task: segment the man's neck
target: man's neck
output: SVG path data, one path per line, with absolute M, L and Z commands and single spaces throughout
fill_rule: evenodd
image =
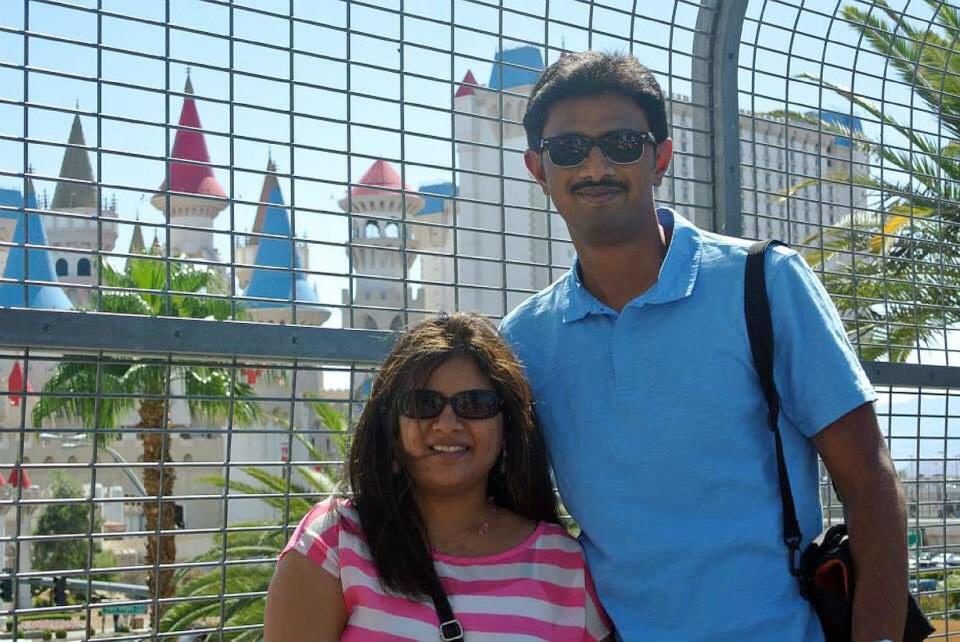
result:
M 620 312 L 628 302 L 646 292 L 657 282 L 662 264 L 669 246 L 672 230 L 665 229 L 657 222 L 655 234 L 645 234 L 630 242 L 616 245 L 590 246 L 577 244 L 576 248 L 580 265 L 580 277 L 585 287 L 601 302 Z

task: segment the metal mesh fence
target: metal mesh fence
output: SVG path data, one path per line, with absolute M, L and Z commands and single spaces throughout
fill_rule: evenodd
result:
M 911 504 L 912 586 L 945 621 L 958 610 L 949 567 L 960 562 L 953 522 L 960 475 L 953 429 L 951 328 L 956 319 L 956 106 L 960 88 L 954 6 L 937 0 L 891 1 L 889 13 L 873 2 L 820 0 L 685 1 L 577 0 L 348 0 L 172 0 L 153 2 L 24 0 L 5 4 L 0 20 L 0 341 L 6 395 L 0 400 L 1 562 L 11 586 L 6 617 L 10 630 L 79 629 L 84 637 L 122 639 L 194 630 L 213 639 L 257 639 L 273 557 L 305 505 L 328 491 L 339 469 L 344 438 L 393 332 L 438 310 L 474 310 L 496 319 L 568 270 L 575 254 L 564 224 L 525 169 L 522 118 L 527 96 L 542 70 L 566 51 L 629 50 L 654 71 L 666 94 L 676 157 L 656 197 L 708 230 L 791 242 L 820 273 L 882 397 L 877 408 Z M 840 515 L 826 477 L 822 492 L 828 517 Z M 159 630 L 148 613 L 163 610 Z

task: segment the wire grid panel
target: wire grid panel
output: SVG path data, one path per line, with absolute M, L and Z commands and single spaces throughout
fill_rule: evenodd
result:
M 463 309 L 498 317 L 567 270 L 574 255 L 565 227 L 523 165 L 525 138 L 521 124 L 527 96 L 543 68 L 567 50 L 599 49 L 633 51 L 653 70 L 671 97 L 670 113 L 678 143 L 676 171 L 659 191 L 664 204 L 677 204 L 708 227 L 712 224 L 708 142 L 693 143 L 708 136 L 707 104 L 693 105 L 694 46 L 703 12 L 698 2 L 676 0 L 637 12 L 633 2 L 451 0 L 446 3 L 411 0 L 387 2 L 233 2 L 185 0 L 143 4 L 25 0 L 6 11 L 0 29 L 4 94 L 0 98 L 0 184 L 9 191 L 0 224 L 5 283 L 57 282 L 58 291 L 37 301 L 24 287 L 6 287 L 5 305 L 131 311 L 128 298 L 115 295 L 144 290 L 157 295 L 147 302 L 153 314 L 182 315 L 165 293 L 182 291 L 202 272 L 211 278 L 199 296 L 215 314 L 257 321 L 390 330 L 407 324 L 429 311 Z M 24 204 L 33 225 L 16 232 L 17 216 Z M 139 275 L 124 273 L 133 258 Z
M 265 593 L 277 555 L 310 506 L 333 493 L 339 481 L 351 422 L 373 374 L 369 367 L 284 360 L 251 360 L 135 354 L 56 354 L 27 350 L 0 354 L 27 378 L 45 375 L 49 383 L 41 393 L 22 388 L 4 394 L 0 408 L 0 451 L 14 454 L 17 464 L 4 462 L 5 485 L 0 496 L 0 550 L 11 631 L 78 630 L 117 639 L 147 631 L 173 635 L 178 631 L 259 637 Z
M 574 255 L 564 225 L 524 170 L 521 120 L 525 98 L 541 69 L 565 51 L 592 48 L 632 51 L 655 72 L 667 92 L 676 156 L 657 198 L 707 228 L 792 241 L 818 269 L 864 358 L 951 365 L 950 332 L 956 307 L 953 273 L 955 186 L 949 156 L 956 71 L 944 69 L 934 94 L 913 91 L 890 56 L 874 51 L 855 11 L 893 23 L 892 31 L 929 53 L 949 49 L 917 34 L 936 30 L 950 3 L 892 1 L 893 18 L 863 1 L 750 0 L 746 7 L 738 59 L 739 114 L 708 83 L 724 65 L 711 44 L 717 22 L 744 2 L 663 2 L 550 0 L 342 2 L 171 0 L 162 3 L 26 0 L 4 9 L 0 31 L 0 305 L 366 329 L 395 330 L 437 309 L 472 309 L 496 318 L 567 269 Z M 314 398 L 276 387 L 302 369 L 323 376 L 320 399 L 346 389 L 340 408 L 350 413 L 363 385 L 354 372 L 271 359 L 209 358 L 162 355 L 107 355 L 61 357 L 31 349 L 5 354 L 5 373 L 19 383 L 6 397 L 4 464 L 41 479 L 53 467 L 81 484 L 81 499 L 49 498 L 14 484 L 5 504 L 14 535 L 4 539 L 18 590 L 47 581 L 22 558 L 43 505 L 83 507 L 89 528 L 73 531 L 88 556 L 66 574 L 72 592 L 85 598 L 69 611 L 85 615 L 88 627 L 126 626 L 161 597 L 157 579 L 214 569 L 218 578 L 175 588 L 229 593 L 225 599 L 163 598 L 169 615 L 181 604 L 206 604 L 213 630 L 232 627 L 226 612 L 258 591 L 226 590 L 234 566 L 264 563 L 227 559 L 189 562 L 208 543 L 277 531 L 235 524 L 222 492 L 195 491 L 137 504 L 123 486 L 153 468 L 152 484 L 178 483 L 249 466 L 266 467 L 291 484 L 296 444 L 282 422 L 317 415 Z M 132 398 L 147 402 L 201 460 L 177 461 L 177 439 L 166 455 L 156 427 L 128 415 L 86 431 L 79 422 L 31 424 L 34 403 L 53 398 L 50 379 L 61 364 L 95 368 L 83 391 L 98 416 Z M 100 588 L 97 540 L 107 549 L 102 514 L 130 502 L 133 514 L 177 523 L 179 502 L 185 528 L 166 538 L 137 521 L 109 534 L 122 542 L 131 534 L 160 548 L 178 543 L 173 567 L 147 567 L 128 556 L 112 565 L 131 586 L 102 589 L 119 621 L 99 617 L 91 601 Z M 946 520 L 949 458 L 943 447 L 942 517 L 926 517 L 933 504 L 920 480 L 930 441 L 900 430 L 905 421 L 889 403 L 888 438 L 913 487 L 916 518 Z M 229 431 L 242 400 L 285 408 L 264 428 Z M 124 464 L 111 458 L 125 439 L 151 445 L 171 461 L 169 466 Z M 892 122 L 822 85 L 823 80 L 850 87 L 926 137 L 904 136 Z M 743 165 L 730 185 L 744 205 L 720 211 L 716 166 Z M 222 371 L 222 389 L 194 397 L 187 371 Z M 286 491 L 228 498 L 235 506 L 294 501 Z M 113 388 L 112 373 L 132 370 L 144 376 L 134 395 Z M 229 415 L 217 422 L 202 418 L 197 401 L 218 401 Z M 737 131 L 739 150 L 718 145 L 717 121 Z M 42 443 L 65 451 L 50 463 L 33 458 L 30 449 Z M 279 464 L 267 438 L 288 439 L 287 462 Z M 222 442 L 261 434 L 249 453 Z M 204 528 L 195 520 L 220 505 L 220 524 Z M 947 444 L 951 423 L 945 409 L 936 416 Z M 238 623 L 232 634 L 256 635 L 256 625 Z M 903 443 L 919 444 L 913 458 L 897 450 Z M 15 612 L 26 627 L 29 599 Z M 894 394 L 922 399 L 927 389 Z M 234 394 L 246 381 L 253 394 Z M 202 442 L 221 454 L 203 455 Z
M 742 35 L 739 62 L 740 120 L 744 235 L 782 238 L 797 247 L 820 274 L 846 321 L 849 333 L 864 359 L 955 366 L 957 357 L 949 328 L 957 322 L 957 167 L 954 159 L 960 107 L 960 64 L 953 53 L 957 47 L 957 4 L 938 0 L 901 0 L 885 4 L 857 0 L 845 1 L 755 0 L 749 3 Z
M 960 594 L 956 579 L 956 567 L 960 566 L 960 400 L 955 389 L 878 386 L 877 408 L 881 427 L 887 439 L 907 499 L 910 590 L 917 595 L 921 606 L 937 627 L 946 638 L 957 633 L 956 615 L 960 608 Z M 825 480 L 821 493 L 827 519 L 842 519 L 842 507 L 834 494 L 829 482 Z

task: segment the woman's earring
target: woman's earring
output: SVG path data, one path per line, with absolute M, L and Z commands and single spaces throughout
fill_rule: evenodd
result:
M 505 446 L 501 452 L 499 467 L 500 474 L 505 478 L 506 476 L 506 459 L 507 457 L 506 448 Z

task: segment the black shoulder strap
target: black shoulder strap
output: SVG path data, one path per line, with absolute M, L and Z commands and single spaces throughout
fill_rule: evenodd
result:
M 436 585 L 431 593 L 431 597 L 438 615 L 439 620 L 440 638 L 443 642 L 451 642 L 464 640 L 464 633 L 462 627 L 453 612 L 448 599 L 438 579 Z
M 793 496 L 786 466 L 778 420 L 780 412 L 780 399 L 775 384 L 773 371 L 774 359 L 774 336 L 765 279 L 765 250 L 772 245 L 785 245 L 777 241 L 757 241 L 749 249 L 745 270 L 744 299 L 746 323 L 754 363 L 768 407 L 767 423 L 774 435 L 783 517 L 783 538 L 788 550 L 790 571 L 794 575 L 798 575 L 797 558 L 801 540 L 801 533 L 797 518 Z

